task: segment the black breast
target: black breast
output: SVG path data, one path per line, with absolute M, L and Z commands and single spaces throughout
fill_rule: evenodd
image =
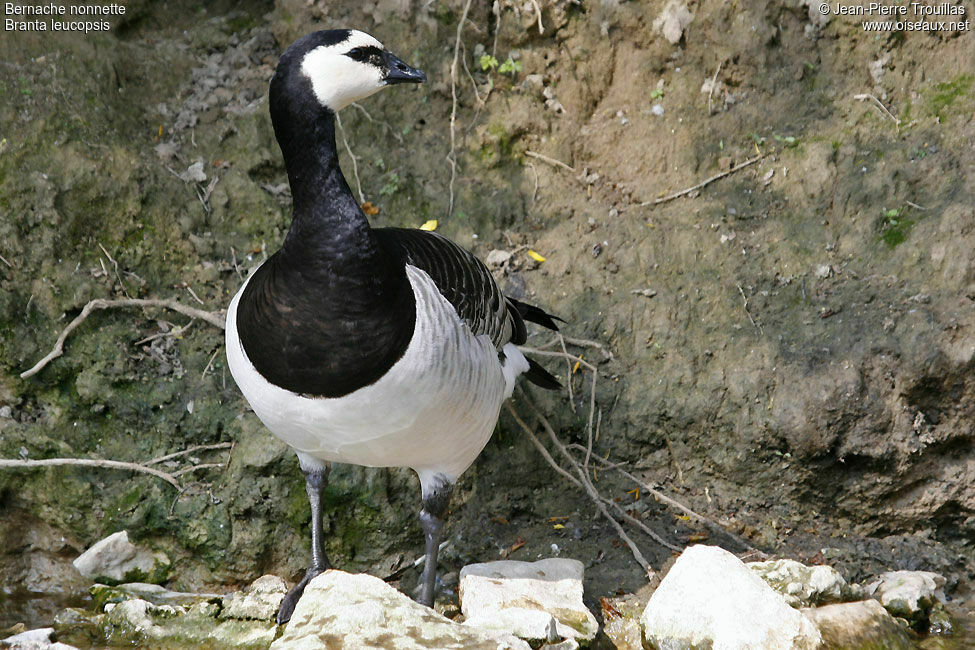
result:
M 301 268 L 291 264 L 280 251 L 270 258 L 251 277 L 238 303 L 237 326 L 244 351 L 259 373 L 273 384 L 296 393 L 318 397 L 340 397 L 377 381 L 403 355 L 413 335 L 416 314 L 414 295 L 402 263 L 391 259 L 351 269 L 341 264 L 320 265 L 315 268 Z

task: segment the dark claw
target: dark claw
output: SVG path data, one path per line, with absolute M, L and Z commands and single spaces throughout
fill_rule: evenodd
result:
M 282 625 L 290 621 L 296 606 L 302 595 L 308 583 L 326 570 L 312 567 L 307 570 L 303 579 L 287 592 L 280 606 L 276 619 L 277 625 Z

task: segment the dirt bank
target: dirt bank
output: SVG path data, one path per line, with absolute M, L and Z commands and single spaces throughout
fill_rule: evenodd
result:
M 0 474 L 0 510 L 8 524 L 0 534 L 3 589 L 77 593 L 68 562 L 84 547 L 119 528 L 173 559 L 168 585 L 179 590 L 239 586 L 267 571 L 296 576 L 306 561 L 308 515 L 303 485 L 292 455 L 263 431 L 226 372 L 220 329 L 169 311 L 148 308 L 97 312 L 71 336 L 61 357 L 27 380 L 18 376 L 49 351 L 59 333 L 91 298 L 172 297 L 203 310 L 222 310 L 248 268 L 278 246 L 289 222 L 286 178 L 267 115 L 266 86 L 279 53 L 293 38 L 318 27 L 357 26 L 428 73 L 428 84 L 381 94 L 342 113 L 344 167 L 353 189 L 378 209 L 376 225 L 416 226 L 437 218 L 440 230 L 486 257 L 493 249 L 515 253 L 498 273 L 513 296 L 526 296 L 567 320 L 565 335 L 606 347 L 569 346 L 597 366 L 595 454 L 617 463 L 770 553 L 834 563 L 852 580 L 886 568 L 939 570 L 964 601 L 975 572 L 975 203 L 970 190 L 975 180 L 975 37 L 968 31 L 865 33 L 858 17 L 824 17 L 803 2 L 687 3 L 686 12 L 665 11 L 664 2 L 576 2 L 499 3 L 499 13 L 473 2 L 451 77 L 461 2 L 331 3 L 282 0 L 244 3 L 133 2 L 107 33 L 19 34 L 0 43 L 0 256 L 0 457 L 9 458 L 93 457 L 141 462 L 198 445 L 234 442 L 233 449 L 206 449 L 159 464 L 165 471 L 217 463 L 180 476 L 181 492 L 151 475 L 68 467 Z M 458 487 L 443 568 L 499 557 L 530 560 L 556 552 L 584 560 L 591 597 L 640 587 L 644 572 L 588 499 L 553 471 L 507 414 L 495 438 Z M 341 567 L 387 575 L 421 552 L 414 479 L 409 472 L 339 468 L 329 489 L 330 554 Z M 674 546 L 704 539 L 742 548 L 647 497 L 617 472 L 597 471 L 595 485 L 604 496 L 618 499 Z M 582 367 L 570 377 L 574 395 L 533 395 L 565 443 L 587 444 L 591 375 Z M 629 534 L 658 569 L 672 553 L 635 529 Z M 731 173 L 677 199 L 654 202 L 723 172 Z M 567 372 L 564 360 L 544 359 L 553 371 Z M 523 398 L 514 407 L 535 426 Z

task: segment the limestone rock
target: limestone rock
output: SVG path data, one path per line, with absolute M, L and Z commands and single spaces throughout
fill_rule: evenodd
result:
M 761 578 L 731 553 L 717 547 L 698 545 L 689 548 L 680 556 L 651 597 L 641 618 L 646 641 L 653 647 L 674 648 L 710 647 L 714 650 L 727 650 L 747 648 L 809 650 L 821 647 L 822 639 L 816 627 L 800 612 L 792 608 Z
M 600 599 L 603 622 L 603 632 L 613 644 L 616 650 L 643 650 L 642 633 L 639 621 L 641 615 L 647 604 L 649 594 L 628 594 L 618 597 L 604 597 Z M 645 590 L 652 592 L 652 588 L 649 584 Z
M 670 0 L 661 13 L 653 22 L 653 30 L 659 32 L 672 44 L 677 44 L 680 40 L 686 27 L 692 22 L 694 15 L 690 13 L 686 4 L 680 0 Z
M 790 558 L 760 562 L 751 562 L 746 565 L 761 577 L 793 607 L 806 607 L 846 601 L 857 600 L 864 596 L 860 586 L 848 584 L 837 570 L 829 566 L 807 566 Z
M 326 650 L 394 647 L 398 650 L 529 650 L 528 643 L 508 635 L 498 635 L 453 622 L 434 611 L 413 601 L 378 578 L 363 574 L 350 574 L 336 570 L 329 570 L 318 576 L 308 584 L 282 637 L 272 644 L 271 650 Z
M 287 591 L 287 586 L 282 578 L 272 575 L 266 575 L 259 578 L 252 583 L 242 592 L 237 592 L 224 598 L 220 618 L 252 619 L 261 620 L 274 620 L 281 603 Z
M 466 625 L 499 633 L 508 632 L 525 639 L 555 642 L 564 639 L 592 640 L 599 628 L 596 619 L 583 603 L 583 564 L 575 559 L 550 558 L 535 562 L 501 561 L 469 565 L 461 569 L 459 594 Z
M 822 607 L 803 609 L 802 612 L 817 626 L 827 648 L 841 648 L 851 650 L 868 650 L 874 648 L 883 648 L 887 650 L 910 650 L 913 645 L 905 628 L 900 624 L 874 599 L 854 602 L 828 605 Z
M 272 622 L 246 620 L 227 620 L 219 623 L 216 617 L 219 607 L 214 603 L 198 603 L 188 608 L 180 606 L 164 605 L 157 606 L 145 600 L 133 599 L 117 603 L 109 603 L 99 625 L 98 635 L 109 645 L 127 645 L 137 647 L 211 647 L 215 645 L 224 648 L 267 648 L 273 640 L 278 627 Z
M 126 531 L 120 531 L 98 542 L 73 561 L 73 565 L 84 577 L 112 584 L 117 584 L 126 581 L 160 582 L 165 579 L 171 561 L 163 554 L 139 548 L 130 542 Z
M 892 615 L 904 618 L 915 623 L 926 621 L 931 608 L 937 603 L 946 601 L 942 589 L 946 582 L 944 577 L 936 573 L 921 571 L 894 571 L 881 574 L 865 586 L 866 593 L 879 601 Z
M 63 643 L 55 642 L 51 640 L 54 630 L 53 628 L 40 628 L 42 629 L 29 630 L 0 640 L 2 647 L 14 650 L 78 650 L 74 647 Z

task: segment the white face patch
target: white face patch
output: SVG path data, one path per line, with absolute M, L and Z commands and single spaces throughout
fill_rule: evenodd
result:
M 303 58 L 301 66 L 302 73 L 311 81 L 314 93 L 319 102 L 336 112 L 351 103 L 372 95 L 384 87 L 383 71 L 374 65 L 357 61 L 345 54 L 356 47 L 372 46 L 384 49 L 380 42 L 364 32 L 353 30 L 349 38 L 341 43 L 330 46 L 321 46 L 311 51 Z

